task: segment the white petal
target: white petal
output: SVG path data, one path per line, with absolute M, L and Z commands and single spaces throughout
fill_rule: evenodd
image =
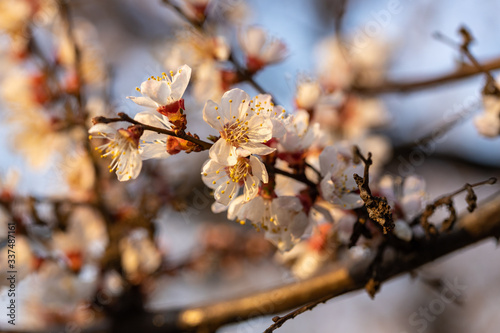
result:
M 115 137 L 113 136 L 117 133 L 116 129 L 107 124 L 99 123 L 94 125 L 87 131 L 91 134 L 96 134 L 100 133 L 104 134 L 109 137 Z
M 168 118 L 156 112 L 151 112 L 145 111 L 147 112 L 141 112 L 137 114 L 134 116 L 134 120 L 138 121 L 146 125 L 162 128 L 168 129 L 170 130 L 172 125 L 171 124 L 168 120 Z M 145 133 L 151 133 L 151 131 L 145 131 Z M 166 135 L 163 135 L 164 138 L 166 138 Z
M 140 97 L 128 96 L 127 98 L 131 100 L 138 105 L 146 107 L 158 108 L 158 104 L 148 97 Z
M 166 143 L 162 142 L 152 142 L 154 143 L 141 144 L 140 154 L 142 159 L 142 160 L 155 159 L 161 159 L 166 158 L 170 156 L 171 155 L 167 153 L 166 148 Z
M 208 100 L 205 105 L 203 111 L 203 118 L 205 122 L 206 122 L 213 128 L 220 132 L 223 128 L 222 117 L 218 119 L 216 118 L 220 117 L 219 107 L 218 104 L 211 100 Z
M 202 180 L 209 188 L 216 189 L 222 184 L 229 180 L 224 166 L 209 158 L 204 164 L 201 172 L 202 176 Z
M 228 165 L 228 166 L 236 164 L 237 160 L 236 148 L 228 143 L 223 139 L 219 139 L 210 149 L 209 154 L 210 158 L 219 163 L 223 165 Z
M 272 63 L 280 61 L 284 59 L 286 55 L 286 49 L 287 51 L 286 45 L 282 41 L 275 39 L 268 43 L 264 49 L 261 53 L 261 58 L 265 60 L 266 63 Z
M 252 174 L 258 178 L 258 179 L 264 183 L 268 183 L 268 174 L 265 166 L 258 158 L 254 156 L 250 156 L 250 165 L 252 169 Z
M 323 149 L 323 150 L 319 157 L 320 165 L 320 169 L 322 176 L 324 176 L 332 170 L 337 163 L 339 163 L 337 156 L 338 150 L 333 146 L 328 146 Z
M 211 209 L 213 213 L 220 213 L 228 209 L 228 206 L 220 204 L 221 203 L 215 202 L 211 205 Z M 234 201 L 230 203 L 232 204 Z
M 255 176 L 251 175 L 247 175 L 247 176 L 244 180 L 244 197 L 245 201 L 249 201 L 253 199 L 257 195 L 260 183 L 260 180 Z
M 220 109 L 222 110 L 221 115 L 225 118 L 224 122 L 231 121 L 238 117 L 242 118 L 241 115 L 245 113 L 248 109 L 249 95 L 241 89 L 236 88 L 227 92 L 223 95 L 221 100 Z
M 273 118 L 272 120 L 271 118 L 272 126 L 273 124 L 272 136 L 276 138 L 282 138 L 286 133 L 286 129 L 281 119 L 277 119 Z
M 239 186 L 236 182 L 230 181 L 229 180 L 229 184 L 225 183 L 224 183 L 215 190 L 214 196 L 216 200 L 220 203 L 224 205 L 228 205 L 230 201 L 234 198 L 235 198 L 237 192 L 239 188 Z
M 127 154 L 120 157 L 120 162 L 121 164 L 116 171 L 117 176 L 119 181 L 127 181 L 131 179 L 136 179 L 140 173 L 142 166 L 142 162 L 138 150 L 128 151 L 125 153 Z
M 170 95 L 173 100 L 180 100 L 182 97 L 189 83 L 191 75 L 191 68 L 186 65 L 182 65 L 177 71 L 173 78 L 171 86 L 171 91 Z
M 266 155 L 271 153 L 275 151 L 276 149 L 265 145 L 260 143 L 250 142 L 248 142 L 240 145 L 242 148 L 249 151 L 253 154 L 260 155 Z
M 248 121 L 248 137 L 250 141 L 261 142 L 266 142 L 272 138 L 273 129 L 273 125 L 271 120 L 262 116 L 252 116 Z
M 230 203 L 229 205 L 227 218 L 230 220 L 234 220 L 238 215 L 237 215 L 244 202 L 245 202 L 244 197 L 242 194 L 241 196 L 239 196 Z
M 241 45 L 245 52 L 249 55 L 255 56 L 259 54 L 262 48 L 265 43 L 267 37 L 267 33 L 264 29 L 257 27 L 249 27 L 244 33 L 240 41 Z
M 171 95 L 171 90 L 167 82 L 163 81 L 151 80 L 146 80 L 141 85 L 141 92 L 144 96 L 148 97 L 159 105 L 164 105 L 168 104 L 170 93 Z

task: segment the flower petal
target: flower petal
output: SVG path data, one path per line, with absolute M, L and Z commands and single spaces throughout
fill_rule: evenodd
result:
M 247 175 L 247 176 L 244 180 L 244 197 L 245 201 L 249 201 L 256 197 L 259 188 L 260 182 L 260 180 L 255 176 L 251 175 Z
M 128 96 L 127 98 L 131 100 L 138 105 L 146 107 L 158 108 L 158 104 L 148 97 L 140 97 Z
M 159 159 L 166 158 L 170 156 L 171 155 L 167 153 L 166 148 L 166 143 L 164 142 L 152 142 L 150 143 L 144 143 L 146 144 L 141 143 L 140 150 L 140 155 L 142 159 L 142 160 L 155 159 Z
M 203 111 L 203 118 L 205 122 L 206 122 L 213 128 L 220 132 L 223 128 L 223 125 L 222 120 L 220 117 L 219 107 L 218 104 L 211 100 L 208 100 L 205 105 Z
M 250 165 L 252 169 L 252 174 L 258 178 L 258 179 L 264 183 L 268 183 L 268 174 L 265 165 L 256 157 L 252 155 L 251 157 L 250 155 Z
M 164 105 L 168 104 L 170 95 L 171 93 L 171 89 L 167 83 L 168 82 L 154 80 L 150 80 L 144 81 L 141 85 L 141 92 L 144 96 L 148 97 L 159 105 L 156 106 Z
M 209 187 L 213 189 L 217 188 L 224 183 L 229 179 L 225 170 L 224 166 L 209 158 L 204 164 L 201 171 L 202 177 L 202 181 Z
M 248 142 L 241 144 L 241 148 L 242 148 L 249 151 L 253 154 L 260 155 L 266 155 L 271 153 L 275 151 L 276 149 L 265 145 L 260 143 L 251 142 Z
M 236 164 L 237 160 L 236 148 L 228 143 L 223 139 L 219 139 L 210 149 L 209 154 L 210 158 L 219 163 L 223 165 L 232 165 Z
M 224 122 L 232 121 L 234 119 L 239 117 L 242 118 L 241 115 L 244 115 L 248 109 L 249 95 L 241 89 L 235 88 L 225 93 L 222 97 L 220 106 L 221 114 L 224 118 Z
M 98 123 L 94 125 L 88 130 L 89 134 L 97 134 L 101 133 L 107 137 L 114 137 L 116 133 L 116 129 L 111 126 L 107 124 L 99 123 Z
M 224 183 L 215 190 L 214 196 L 217 202 L 218 202 L 224 205 L 228 205 L 233 198 L 235 198 L 235 196 L 239 188 L 239 187 L 238 183 L 231 181 Z
M 267 36 L 267 32 L 263 29 L 259 27 L 250 27 L 244 32 L 240 38 L 240 42 L 241 46 L 245 52 L 249 55 L 255 56 L 259 54 L 266 41 Z
M 174 100 L 180 100 L 182 97 L 189 83 L 191 75 L 191 68 L 186 65 L 182 65 L 177 71 L 172 80 L 170 97 Z

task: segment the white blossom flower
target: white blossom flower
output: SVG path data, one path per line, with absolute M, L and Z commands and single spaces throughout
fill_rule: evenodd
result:
M 137 178 L 142 168 L 142 160 L 139 151 L 139 140 L 143 130 L 132 126 L 127 129 L 116 129 L 106 124 L 98 123 L 89 129 L 90 138 L 100 138 L 109 140 L 108 142 L 96 148 L 102 153 L 101 157 L 111 156 L 113 159 L 109 167 L 110 172 L 115 170 L 119 181 L 125 181 Z
M 171 78 L 166 75 L 164 72 L 161 77 L 152 77 L 142 83 L 140 88 L 136 88 L 144 96 L 140 97 L 129 96 L 127 97 L 137 104 L 144 107 L 154 108 L 159 112 L 167 116 L 184 109 L 184 101 L 182 97 L 188 85 L 191 75 L 191 69 L 188 65 L 183 65 L 175 72 L 177 73 L 170 72 Z
M 282 252 L 291 250 L 295 244 L 299 242 L 308 225 L 308 218 L 299 199 L 294 196 L 286 196 L 269 199 L 258 196 L 246 203 L 244 196 L 240 196 L 231 203 L 228 210 L 228 219 L 249 220 L 256 228 L 265 230 L 265 237 L 274 244 Z
M 279 142 L 280 144 L 279 150 L 289 152 L 300 152 L 308 149 L 321 134 L 320 127 L 318 123 L 311 124 L 309 121 L 309 113 L 304 110 L 298 110 L 296 113 L 291 115 L 289 123 L 286 127 L 286 133 Z
M 323 178 L 320 184 L 323 198 L 330 202 L 340 206 L 340 208 L 349 209 L 358 208 L 364 204 L 360 197 L 356 192 L 358 188 L 353 178 L 354 173 L 362 174 L 363 168 L 353 163 L 351 155 L 346 151 L 341 151 L 338 147 L 332 146 L 327 146 L 320 155 L 320 171 Z
M 322 91 L 319 82 L 311 80 L 301 80 L 297 86 L 296 95 L 295 101 L 299 109 L 312 110 L 322 94 Z
M 270 38 L 267 32 L 263 28 L 254 26 L 248 28 L 242 33 L 240 35 L 239 41 L 242 49 L 247 57 L 247 69 L 252 72 L 256 72 L 265 66 L 271 64 L 281 61 L 285 58 L 287 49 L 285 44 L 278 39 Z
M 271 120 L 258 113 L 252 112 L 249 108 L 249 95 L 242 90 L 238 89 L 233 89 L 223 94 L 220 106 L 212 100 L 207 101 L 203 110 L 203 119 L 213 128 L 220 132 L 221 138 L 211 147 L 209 152 L 210 158 L 219 163 L 226 165 L 234 165 L 237 161 L 238 157 L 235 149 L 240 148 L 245 149 L 239 153 L 262 155 L 268 154 L 276 150 L 263 144 L 272 138 L 273 126 Z
M 147 230 L 141 228 L 133 230 L 128 237 L 123 238 L 120 242 L 119 247 L 121 251 L 121 262 L 128 279 L 134 282 L 139 282 L 146 276 L 154 272 L 161 265 L 162 255 L 148 235 Z
M 493 95 L 483 95 L 483 99 L 484 113 L 478 116 L 476 116 L 474 122 L 476 127 L 480 134 L 484 136 L 493 138 L 500 135 L 500 97 Z
M 204 164 L 201 172 L 203 182 L 209 187 L 215 190 L 214 196 L 216 201 L 224 205 L 228 205 L 230 201 L 235 199 L 240 188 L 244 187 L 244 201 L 248 201 L 252 199 L 257 195 L 260 184 L 268 182 L 268 174 L 264 164 L 256 157 L 252 155 L 248 158 L 244 157 L 238 157 L 236 162 L 233 166 L 228 166 L 221 164 L 214 160 L 210 159 Z

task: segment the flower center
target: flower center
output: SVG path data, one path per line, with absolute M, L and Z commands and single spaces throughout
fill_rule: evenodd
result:
M 139 140 L 144 130 L 142 126 L 134 125 L 135 126 L 130 126 L 126 129 L 120 129 L 117 131 L 119 136 L 116 139 L 119 141 L 127 142 L 130 143 L 136 150 L 139 146 Z
M 221 134 L 221 138 L 225 140 L 229 143 L 238 148 L 240 145 L 249 141 L 248 134 L 249 127 L 248 126 L 248 122 L 243 123 L 237 118 L 236 122 L 229 124 L 225 124 L 223 130 L 219 133 Z
M 231 166 L 228 170 L 229 176 L 233 182 L 239 182 L 243 180 L 248 174 L 252 174 L 252 170 L 247 158 L 244 158 L 240 157 L 235 165 Z

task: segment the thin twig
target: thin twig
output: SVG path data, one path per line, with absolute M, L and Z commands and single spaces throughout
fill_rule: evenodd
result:
M 459 69 L 446 74 L 441 75 L 421 80 L 409 81 L 388 81 L 380 83 L 381 84 L 371 86 L 355 85 L 351 87 L 351 91 L 361 94 L 369 95 L 389 93 L 408 93 L 430 88 L 440 85 L 468 78 L 475 75 L 484 73 L 482 71 L 490 71 L 500 69 L 500 57 L 483 63 L 481 66 L 483 70 L 480 70 L 473 66 L 464 66 Z

